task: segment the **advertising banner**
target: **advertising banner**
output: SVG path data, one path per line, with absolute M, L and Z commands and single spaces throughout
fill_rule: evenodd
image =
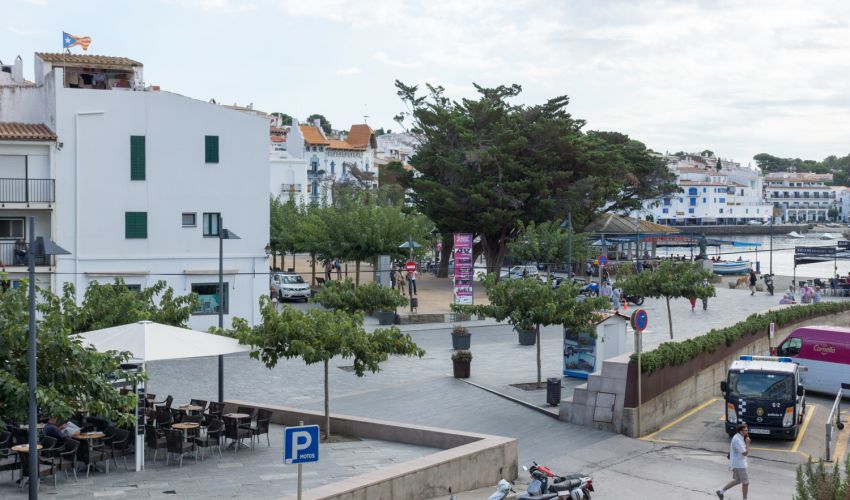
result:
M 472 250 L 473 244 L 472 234 L 466 233 L 456 233 L 454 236 L 454 244 L 452 252 L 454 261 L 453 294 L 455 304 L 468 305 L 473 305 L 473 291 L 472 287 L 473 275 L 473 254 Z
M 587 379 L 589 374 L 594 372 L 596 367 L 596 362 L 597 348 L 596 339 L 589 332 L 576 332 L 564 329 L 564 367 L 563 372 L 565 376 Z

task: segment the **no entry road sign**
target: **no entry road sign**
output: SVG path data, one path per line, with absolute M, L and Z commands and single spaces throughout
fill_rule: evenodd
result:
M 412 261 L 408 261 L 405 265 L 405 270 L 411 272 L 415 272 L 417 268 L 416 262 Z

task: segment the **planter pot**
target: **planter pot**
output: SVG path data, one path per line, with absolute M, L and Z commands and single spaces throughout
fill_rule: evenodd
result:
M 454 350 L 469 350 L 471 341 L 471 333 L 460 334 L 452 333 L 452 342 Z
M 518 339 L 520 345 L 526 345 L 528 346 L 535 345 L 536 339 L 536 334 L 535 330 L 521 330 L 517 329 Z
M 470 374 L 470 369 L 471 361 L 453 361 L 453 370 L 455 378 L 469 378 Z
M 376 315 L 380 325 L 385 326 L 394 324 L 396 313 L 393 311 L 378 311 Z

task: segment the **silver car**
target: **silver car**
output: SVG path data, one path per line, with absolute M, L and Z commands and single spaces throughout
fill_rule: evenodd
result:
M 303 299 L 305 302 L 311 297 L 312 291 L 308 284 L 304 281 L 300 274 L 294 273 L 283 273 L 280 272 L 271 274 L 270 279 L 270 289 L 275 291 L 279 301 Z

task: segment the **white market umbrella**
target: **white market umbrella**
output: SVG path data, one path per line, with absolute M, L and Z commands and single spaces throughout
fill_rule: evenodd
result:
M 130 351 L 132 359 L 145 363 L 155 361 L 215 356 L 250 351 L 249 347 L 238 343 L 236 339 L 188 329 L 146 321 L 139 322 L 87 332 L 77 335 L 86 346 L 90 345 L 100 352 L 113 351 Z M 141 471 L 144 454 L 144 443 L 143 436 L 137 432 L 135 449 L 143 451 L 136 454 L 136 470 Z

